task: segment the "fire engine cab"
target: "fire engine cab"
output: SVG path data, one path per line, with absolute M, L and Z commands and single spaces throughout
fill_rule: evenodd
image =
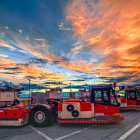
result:
M 90 92 L 90 94 L 89 98 L 77 99 L 69 100 L 61 102 L 58 103 L 58 122 L 61 123 L 110 123 L 120 121 L 124 119 L 125 118 L 121 115 L 120 114 L 120 105 L 117 100 L 115 95 L 115 91 L 112 86 L 107 86 L 105 87 L 90 87 L 89 94 Z
M 125 90 L 125 93 L 123 97 L 119 96 L 118 99 L 119 104 L 120 102 L 120 106 L 121 110 L 131 110 L 140 109 L 140 91 L 139 93 L 140 87 L 131 86 L 127 86 Z
M 27 123 L 28 121 L 29 108 L 26 107 L 18 103 L 20 102 L 15 98 L 17 98 L 16 93 L 18 93 L 22 90 L 24 89 L 18 88 L 12 88 L 8 87 L 3 89 L 2 87 L 0 90 L 0 126 L 21 126 Z

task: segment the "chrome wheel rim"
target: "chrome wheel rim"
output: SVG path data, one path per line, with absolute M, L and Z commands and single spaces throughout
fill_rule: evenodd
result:
M 34 116 L 35 121 L 38 123 L 43 123 L 44 122 L 46 117 L 43 111 L 37 111 Z

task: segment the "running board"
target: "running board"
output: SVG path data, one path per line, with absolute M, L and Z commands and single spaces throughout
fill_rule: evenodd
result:
M 136 106 L 134 107 L 120 107 L 120 110 L 123 111 L 128 111 L 131 110 L 129 111 L 134 110 L 140 109 L 140 106 Z
M 72 120 L 68 119 L 67 120 L 65 119 L 66 120 L 59 119 L 57 120 L 59 124 L 60 122 L 61 124 L 68 123 L 77 123 L 75 124 L 80 123 L 89 123 L 87 124 L 92 123 L 96 123 L 94 124 L 98 123 L 96 124 L 101 123 L 111 123 L 118 122 L 124 120 L 124 118 L 121 114 L 120 117 L 116 118 L 111 117 L 113 118 L 106 120 L 108 119 L 103 120 L 105 119 L 99 120 L 100 119 L 97 120 L 96 118 L 84 119 L 70 119 Z

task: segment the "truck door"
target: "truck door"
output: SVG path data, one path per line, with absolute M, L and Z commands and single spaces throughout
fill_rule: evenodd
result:
M 139 106 L 140 106 L 140 91 L 137 90 L 136 93 L 136 97 L 137 101 L 136 99 L 136 105 Z
M 96 90 L 95 92 L 94 90 L 95 96 L 95 102 L 94 107 L 95 113 L 95 117 L 98 116 L 107 116 L 109 113 L 109 104 L 108 106 L 109 101 L 108 97 L 106 93 L 108 91 L 100 90 Z
M 110 103 L 109 110 L 110 116 L 119 116 L 120 114 L 120 109 L 119 104 L 116 98 L 114 91 L 111 89 L 110 92 Z
M 128 90 L 130 91 L 126 91 L 127 97 L 127 105 L 130 106 L 136 106 L 136 91 L 134 90 Z

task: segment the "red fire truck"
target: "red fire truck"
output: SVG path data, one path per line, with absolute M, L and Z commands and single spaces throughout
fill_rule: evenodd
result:
M 125 89 L 124 93 L 125 93 L 123 97 L 121 96 L 118 97 L 118 101 L 120 104 L 121 111 L 122 110 L 133 110 L 140 109 L 140 87 L 132 86 L 127 86 Z
M 87 98 L 85 99 L 69 100 L 58 103 L 58 122 L 61 123 L 108 123 L 117 122 L 122 120 L 125 118 L 121 115 L 120 114 L 120 109 L 119 104 L 117 100 L 115 95 L 115 91 L 112 86 L 108 86 L 106 87 L 91 87 L 90 90 L 90 95 L 88 99 Z
M 114 89 L 110 86 L 108 87 L 91 87 L 89 92 L 90 94 L 89 98 L 85 97 L 87 98 L 74 99 L 62 101 L 62 99 L 58 100 L 53 100 L 49 101 L 49 100 L 44 104 L 34 104 L 30 106 L 26 107 L 19 104 L 19 105 L 7 107 L 0 108 L 0 125 L 5 125 L 20 126 L 28 122 L 29 121 L 32 125 L 40 127 L 43 127 L 53 123 L 57 121 L 56 120 L 60 123 L 110 123 L 120 121 L 124 119 L 124 118 L 120 113 L 119 103 L 117 102 Z
M 9 107 L 6 107 L 0 108 L 0 126 L 21 126 L 27 123 L 28 121 L 29 109 L 27 107 L 23 106 L 13 106 Z
M 16 105 L 19 104 L 19 100 L 18 102 L 16 94 L 20 94 L 20 91 L 24 90 L 21 88 L 14 88 L 7 86 L 5 87 L 1 87 L 0 90 L 0 125 L 5 126 L 20 126 L 26 124 L 28 121 L 29 108 L 22 105 L 18 106 Z

